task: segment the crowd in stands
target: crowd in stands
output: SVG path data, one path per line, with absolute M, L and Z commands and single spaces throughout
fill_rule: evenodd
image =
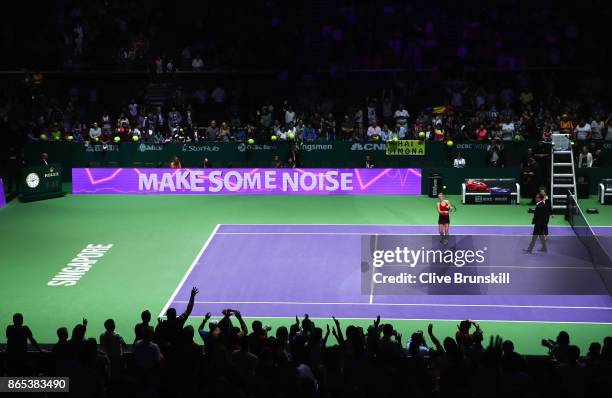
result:
M 45 375 L 70 377 L 70 389 L 74 397 L 97 397 L 134 395 L 141 397 L 215 396 L 242 397 L 353 397 L 380 396 L 455 397 L 603 397 L 612 387 L 612 337 L 606 337 L 603 342 L 593 342 L 585 353 L 572 344 L 568 333 L 561 331 L 555 339 L 542 339 L 543 355 L 548 350 L 548 358 L 529 359 L 515 351 L 513 342 L 497 336 L 486 337 L 478 323 L 471 321 L 460 321 L 455 336 L 439 340 L 431 323 L 425 332 L 416 330 L 407 337 L 378 317 L 366 329 L 333 319 L 332 328 L 327 323 L 324 330 L 307 315 L 287 327 L 282 325 L 273 331 L 256 319 L 248 326 L 239 310 L 225 309 L 217 321 L 208 312 L 197 328 L 187 323 L 199 289 L 193 287 L 187 308 L 179 315 L 173 307 L 154 324 L 150 311 L 142 311 L 141 321 L 134 326 L 135 342 L 126 342 L 117 329 L 113 318 L 106 321 L 100 335 L 85 319 L 70 331 L 65 326 L 57 329 L 58 340 L 50 350 L 42 349 L 21 314 L 15 314 L 6 329 L 6 349 L 0 367 L 0 375 L 18 376 Z M 28 343 L 42 353 L 35 359 L 27 354 Z
M 545 98 L 535 95 L 526 82 L 522 88 L 503 87 L 498 91 L 486 90 L 481 86 L 471 88 L 463 82 L 451 82 L 442 105 L 412 110 L 393 98 L 392 92 L 386 90 L 380 97 L 368 97 L 361 103 L 348 104 L 344 107 L 330 99 L 310 106 L 299 107 L 286 100 L 276 104 L 269 101 L 259 107 L 242 112 L 231 105 L 224 88 L 217 87 L 212 91 L 209 102 L 203 104 L 198 101 L 197 92 L 187 95 L 181 92 L 170 100 L 168 105 L 148 107 L 133 98 L 115 114 L 104 111 L 91 119 L 82 120 L 83 112 L 78 107 L 78 98 L 68 101 L 64 107 L 53 101 L 42 106 L 29 127 L 28 136 L 29 141 L 45 140 L 94 141 L 105 143 L 134 140 L 158 143 L 193 141 L 220 141 L 269 143 L 273 141 L 331 141 L 335 140 L 380 141 L 419 139 L 442 142 L 455 141 L 499 142 L 523 140 L 550 141 L 553 133 L 567 133 L 575 141 L 612 140 L 612 117 L 601 103 L 586 105 L 582 102 L 562 101 L 554 95 Z M 225 118 L 204 120 L 201 116 L 203 107 L 209 113 Z
M 514 68 L 605 63 L 609 55 L 599 44 L 599 38 L 607 36 L 606 22 L 611 16 L 605 0 L 588 0 L 561 8 L 552 0 L 540 1 L 537 7 L 525 0 L 453 2 L 445 1 L 424 3 L 404 0 L 389 0 L 381 3 L 341 0 L 293 3 L 289 6 L 278 0 L 271 0 L 238 6 L 214 2 L 183 2 L 179 5 L 158 0 L 126 2 L 116 0 L 103 2 L 49 2 L 38 5 L 34 14 L 27 4 L 17 4 L 11 15 L 0 28 L 0 48 L 6 56 L 0 63 L 2 69 L 20 69 L 37 63 L 44 69 L 84 70 L 109 69 L 152 70 L 161 74 L 178 70 L 243 69 L 263 68 L 280 69 L 288 66 L 340 71 L 347 68 L 440 68 L 460 66 Z

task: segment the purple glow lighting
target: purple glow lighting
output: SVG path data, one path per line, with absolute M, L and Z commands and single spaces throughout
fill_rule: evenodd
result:
M 421 195 L 421 170 L 413 168 L 362 169 L 183 169 L 94 168 L 74 168 L 72 172 L 72 194 L 242 194 L 299 195 Z
M 0 177 L 0 208 L 4 207 L 6 203 L 6 200 L 4 194 L 4 190 L 3 181 Z

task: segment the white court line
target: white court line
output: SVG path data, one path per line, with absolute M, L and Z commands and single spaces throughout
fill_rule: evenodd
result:
M 314 226 L 355 226 L 359 227 L 378 226 L 407 227 L 437 227 L 439 224 L 416 224 L 412 225 L 402 224 L 317 224 L 311 224 L 291 223 L 289 224 L 221 224 L 224 226 Z M 468 224 L 453 224 L 454 226 L 461 227 L 499 227 L 503 228 L 518 227 L 528 227 L 533 228 L 533 224 L 496 225 Z M 570 228 L 572 227 L 563 225 L 559 226 L 555 225 L 548 228 Z
M 363 224 L 358 224 L 346 223 L 342 224 L 334 223 L 329 224 L 321 223 L 312 224 L 300 223 L 288 223 L 284 224 L 270 223 L 233 223 L 229 224 L 222 224 L 222 226 L 314 226 L 355 226 L 359 227 L 380 226 L 405 227 L 437 227 L 439 224 Z M 488 224 L 451 224 L 457 227 L 489 227 L 502 228 L 525 227 L 533 228 L 533 224 L 506 224 L 502 225 Z M 560 229 L 572 228 L 568 225 L 550 225 L 549 228 L 562 228 Z M 592 226 L 595 228 L 612 228 L 612 225 L 606 225 L 604 226 Z
M 370 288 L 369 303 L 369 304 L 373 304 L 374 288 L 374 279 L 372 276 L 371 281 Z M 377 233 L 375 236 L 375 252 L 378 248 L 378 240 L 379 236 Z
M 534 323 L 557 324 L 587 324 L 608 325 L 612 325 L 612 322 L 571 321 L 547 321 L 525 320 L 501 320 L 479 319 L 479 323 L 485 322 L 496 323 Z M 464 319 L 426 318 L 428 319 L 418 318 L 393 318 L 381 317 L 381 319 L 391 321 L 421 321 L 430 323 L 439 321 L 446 322 L 459 322 Z M 283 316 L 264 316 L 250 315 L 248 316 L 243 316 L 243 319 L 255 319 L 259 320 L 268 319 L 286 319 L 292 322 L 293 317 Z M 367 320 L 372 321 L 375 319 L 371 317 L 335 317 L 336 319 L 343 320 Z M 331 320 L 331 317 L 317 317 L 309 316 L 310 319 L 319 320 Z M 190 315 L 190 318 L 204 318 L 204 315 Z M 222 320 L 222 317 L 214 317 L 210 319 Z
M 219 232 L 218 235 L 335 235 L 333 236 L 342 235 L 371 236 L 371 233 L 344 232 L 340 231 L 338 232 Z M 450 234 L 449 237 L 458 236 L 494 236 L 523 237 L 532 236 L 530 232 L 523 234 L 493 234 L 481 233 L 459 234 Z M 429 233 L 396 233 L 388 232 L 390 233 L 376 234 L 382 236 L 436 236 L 439 234 Z M 563 237 L 572 237 L 575 235 L 549 235 L 549 239 Z
M 476 307 L 509 308 L 525 308 L 548 309 L 581 309 L 604 310 L 612 310 L 612 307 L 569 306 L 521 305 L 489 304 L 449 304 L 427 303 L 377 303 L 355 302 L 291 302 L 269 301 L 194 301 L 198 304 L 236 304 L 257 305 L 261 304 L 266 305 L 342 305 L 365 306 L 371 305 L 384 307 L 384 306 L 433 307 Z M 188 303 L 188 301 L 174 301 L 177 303 Z
M 184 275 L 182 279 L 162 309 L 158 317 L 164 317 L 168 308 L 182 287 L 191 272 L 198 262 L 200 258 L 210 243 L 212 239 L 215 235 L 221 224 L 217 224 L 199 252 L 190 266 Z

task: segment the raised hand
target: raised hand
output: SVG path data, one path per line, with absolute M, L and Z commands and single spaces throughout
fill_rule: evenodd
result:
M 497 352 L 501 352 L 502 350 L 503 339 L 498 335 L 494 336 L 490 336 L 489 345 L 487 349 L 493 351 Z
M 431 322 L 428 326 L 427 331 L 428 329 L 428 334 L 432 334 L 433 332 L 433 325 Z
M 197 287 L 193 287 L 191 291 L 191 296 L 194 297 L 199 293 L 199 291 Z
M 204 319 L 207 320 L 211 318 L 211 313 L 209 312 L 208 311 L 205 315 Z

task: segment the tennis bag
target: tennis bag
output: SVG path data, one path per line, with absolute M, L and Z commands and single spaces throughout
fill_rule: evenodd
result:
M 472 191 L 480 191 L 485 192 L 489 191 L 489 189 L 487 185 L 483 181 L 475 180 L 468 180 L 465 185 L 466 185 L 467 190 Z
M 508 188 L 496 187 L 491 187 L 490 190 L 491 195 L 509 195 L 512 193 L 512 189 Z

